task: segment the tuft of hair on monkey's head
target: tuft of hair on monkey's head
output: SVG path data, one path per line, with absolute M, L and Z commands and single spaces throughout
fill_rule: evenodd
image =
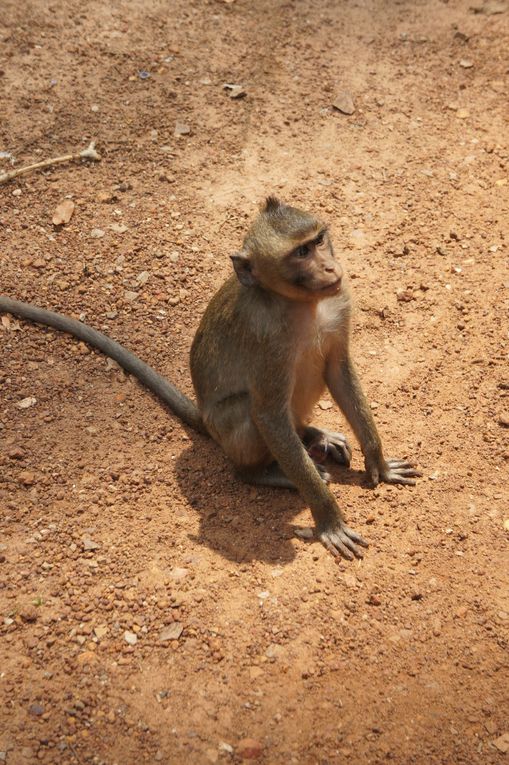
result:
M 284 205 L 277 197 L 273 195 L 269 195 L 266 199 L 264 204 L 261 209 L 266 212 L 271 214 L 275 214 L 279 212 Z
M 324 224 L 313 215 L 302 210 L 286 204 L 274 195 L 270 195 L 265 200 L 258 215 L 247 232 L 243 245 L 243 249 L 253 255 L 274 257 L 288 251 L 303 242 L 313 238 L 324 228 Z

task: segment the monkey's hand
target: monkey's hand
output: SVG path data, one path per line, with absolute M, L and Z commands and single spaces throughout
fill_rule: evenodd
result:
M 339 464 L 349 466 L 351 462 L 352 454 L 351 448 L 346 438 L 343 434 L 315 428 L 310 426 L 306 430 L 304 434 L 304 438 L 308 453 L 315 463 L 322 465 L 329 456 Z
M 373 486 L 375 486 L 382 482 L 393 484 L 413 485 L 417 482 L 413 479 L 422 476 L 422 473 L 416 469 L 414 465 L 404 460 L 394 459 L 391 458 L 380 463 L 379 462 L 373 463 L 369 460 L 366 460 L 366 471 L 369 479 Z
M 327 549 L 330 552 L 337 558 L 343 557 L 349 560 L 356 558 L 363 558 L 362 552 L 358 546 L 367 547 L 368 543 L 358 534 L 343 523 L 341 522 L 328 529 L 318 531 L 318 538 Z

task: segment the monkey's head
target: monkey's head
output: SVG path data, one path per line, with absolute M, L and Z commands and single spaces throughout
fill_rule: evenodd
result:
M 258 286 L 297 301 L 315 302 L 339 293 L 343 274 L 341 266 L 335 258 L 327 227 L 313 216 L 296 208 L 288 206 L 271 196 L 266 201 L 259 214 L 248 231 L 241 251 L 231 257 L 239 282 L 247 287 Z

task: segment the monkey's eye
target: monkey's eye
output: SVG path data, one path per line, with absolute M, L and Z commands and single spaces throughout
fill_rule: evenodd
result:
M 309 254 L 309 248 L 307 244 L 304 244 L 295 249 L 292 254 L 296 257 L 299 258 L 306 258 Z
M 322 232 L 315 238 L 314 242 L 315 246 L 320 246 L 324 243 L 325 233 L 326 232 Z

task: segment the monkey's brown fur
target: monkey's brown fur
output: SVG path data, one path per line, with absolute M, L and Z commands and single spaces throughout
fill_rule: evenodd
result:
M 207 307 L 191 347 L 191 373 L 199 407 L 119 344 L 78 321 L 0 296 L 0 309 L 69 332 L 105 352 L 160 396 L 182 420 L 198 430 L 208 432 L 222 447 L 244 480 L 257 484 L 298 489 L 312 511 L 320 540 L 335 555 L 362 557 L 359 546 L 367 543 L 346 525 L 335 499 L 325 483 L 329 477 L 321 464 L 327 456 L 349 465 L 352 453 L 344 436 L 308 426 L 313 407 L 326 386 L 349 422 L 361 446 L 370 482 L 413 484 L 418 472 L 406 461 L 385 459 L 372 415 L 349 356 L 350 298 L 339 262 L 335 258 L 326 226 L 313 216 L 270 197 L 246 234 L 241 251 L 232 257 L 236 274 L 226 281 Z

